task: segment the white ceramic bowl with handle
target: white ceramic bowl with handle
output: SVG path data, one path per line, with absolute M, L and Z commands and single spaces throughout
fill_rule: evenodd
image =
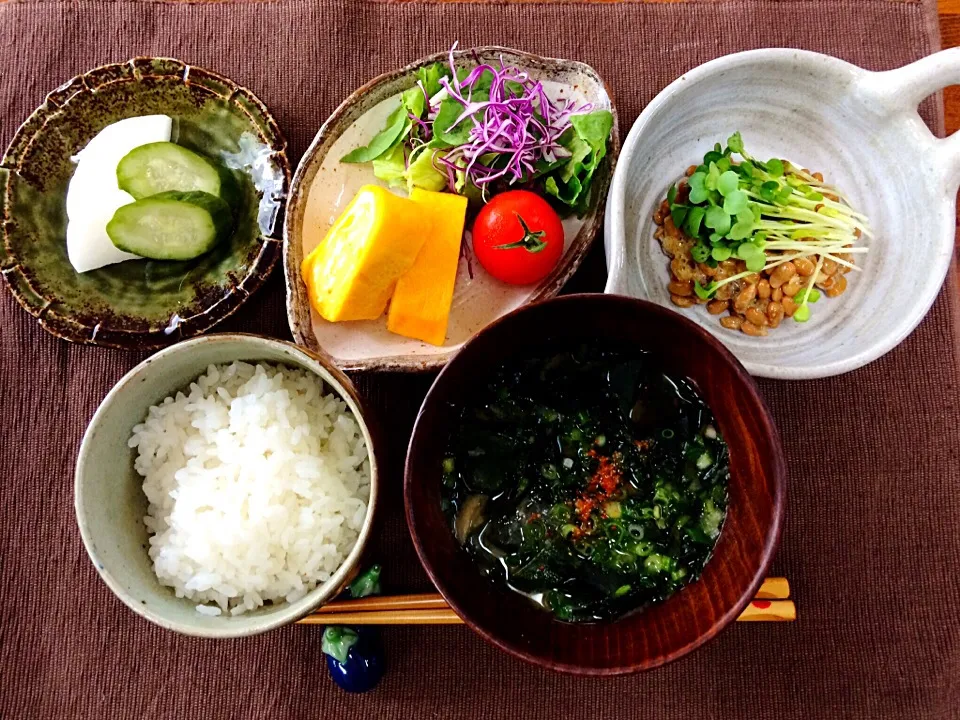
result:
M 960 134 L 940 140 L 929 131 L 916 110 L 921 100 L 960 79 L 960 49 L 946 50 L 891 72 L 870 72 L 830 56 L 792 49 L 763 49 L 726 56 L 697 67 L 665 88 L 642 112 L 624 143 L 608 199 L 605 220 L 605 245 L 609 275 L 606 292 L 638 297 L 670 307 L 668 261 L 654 237 L 653 211 L 689 165 L 700 163 L 705 152 L 739 129 L 751 156 L 785 158 L 825 175 L 826 181 L 842 189 L 856 209 L 866 214 L 876 237 L 868 242 L 870 251 L 857 257 L 862 271 L 847 275 L 848 289 L 842 296 L 817 302 L 807 323 L 785 322 L 766 337 L 752 337 L 722 328 L 703 306 L 680 311 L 717 336 L 755 376 L 790 379 L 820 378 L 850 371 L 878 358 L 901 342 L 925 316 L 938 293 L 950 263 L 955 241 L 955 200 L 960 180 Z

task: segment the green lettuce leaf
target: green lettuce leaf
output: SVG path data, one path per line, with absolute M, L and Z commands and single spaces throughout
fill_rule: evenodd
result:
M 371 141 L 368 145 L 356 148 L 341 158 L 341 162 L 359 164 L 377 160 L 391 154 L 404 140 L 410 132 L 413 122 L 409 116 L 421 117 L 425 111 L 426 102 L 424 94 L 418 85 L 408 89 L 401 94 L 401 102 L 400 107 L 393 111 L 387 119 L 385 126 Z
M 401 105 L 411 114 L 418 118 L 422 116 L 425 108 L 426 101 L 424 95 L 419 86 L 415 86 L 403 92 L 401 96 Z
M 564 182 L 558 183 L 554 176 L 548 176 L 545 181 L 544 186 L 547 193 L 557 198 L 566 205 L 574 206 L 583 189 L 579 179 L 574 174 L 568 182 Z
M 591 146 L 582 139 L 573 131 L 566 147 L 572 154 L 562 167 L 559 176 L 565 183 L 570 181 L 584 165 L 584 161 L 588 158 L 592 150 Z
M 434 154 L 438 150 L 431 142 L 423 146 L 412 158 L 404 176 L 406 180 L 408 192 L 412 192 L 415 186 L 426 190 L 440 192 L 447 186 L 447 176 L 434 166 Z
M 478 210 L 484 203 L 483 191 L 470 180 L 463 171 L 455 171 L 455 189 L 458 194 L 467 198 L 469 205 Z
M 387 119 L 386 127 L 379 132 L 367 145 L 356 148 L 342 157 L 340 162 L 349 163 L 364 163 L 369 162 L 381 156 L 402 140 L 413 124 L 407 115 L 407 109 L 401 104 Z
M 418 80 L 423 86 L 428 96 L 432 97 L 441 90 L 440 79 L 445 77 L 449 77 L 449 70 L 445 63 L 432 63 L 434 64 L 418 69 L 416 74 Z
M 549 162 L 541 158 L 534 165 L 534 172 L 530 179 L 536 179 L 548 174 L 557 169 L 561 168 L 567 164 L 567 158 L 563 158 L 555 161 Z
M 434 138 L 440 141 L 444 147 L 454 147 L 468 142 L 470 131 L 473 126 L 471 119 L 466 118 L 455 127 L 451 127 L 457 120 L 465 108 L 453 98 L 445 98 L 440 103 L 437 116 L 434 121 L 433 126 Z
M 571 124 L 579 137 L 589 144 L 597 155 L 596 164 L 606 155 L 606 143 L 612 129 L 613 119 L 612 113 L 607 110 L 597 110 L 590 113 L 578 115 L 574 115 L 570 118 Z
M 386 153 L 377 158 L 372 161 L 373 169 L 374 173 L 377 178 L 386 182 L 392 187 L 397 187 L 405 185 L 405 175 L 406 169 L 405 165 L 404 148 L 402 144 L 397 144 Z
M 589 201 L 589 191 L 594 173 L 606 155 L 607 141 L 613 125 L 613 116 L 608 110 L 599 110 L 585 114 L 571 116 L 571 129 L 567 130 L 560 139 L 560 144 L 570 152 L 570 156 L 564 159 L 564 163 L 544 179 L 544 187 L 545 191 L 573 209 L 580 215 L 585 214 Z

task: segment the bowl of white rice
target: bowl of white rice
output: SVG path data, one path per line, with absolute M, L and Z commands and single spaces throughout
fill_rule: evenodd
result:
M 78 455 L 75 477 L 75 504 L 81 536 L 96 570 L 119 599 L 144 618 L 171 630 L 202 637 L 236 637 L 255 634 L 293 622 L 335 597 L 355 574 L 371 530 L 378 484 L 374 443 L 357 394 L 349 379 L 329 361 L 293 344 L 254 335 L 217 334 L 182 342 L 154 354 L 123 377 L 104 399 L 87 428 Z

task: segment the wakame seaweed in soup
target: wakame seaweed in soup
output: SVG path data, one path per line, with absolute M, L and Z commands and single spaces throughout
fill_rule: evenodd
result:
M 443 505 L 457 537 L 485 573 L 539 603 L 563 620 L 586 621 L 609 619 L 663 599 L 699 576 L 713 549 L 725 515 L 729 474 L 728 451 L 710 411 L 689 381 L 663 372 L 648 354 L 584 346 L 576 350 L 516 359 L 503 366 L 465 408 L 449 439 L 443 465 Z

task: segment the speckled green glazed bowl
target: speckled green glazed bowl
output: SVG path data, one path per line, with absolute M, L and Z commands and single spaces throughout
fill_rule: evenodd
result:
M 52 92 L 17 132 L 0 165 L 0 184 L 3 194 L 3 244 L 0 253 L 0 270 L 19 303 L 52 334 L 73 342 L 128 348 L 155 348 L 201 333 L 232 313 L 263 283 L 280 255 L 279 216 L 289 184 L 290 171 L 282 135 L 266 108 L 251 92 L 211 72 L 167 58 L 136 58 L 126 63 L 103 66 L 79 76 Z M 190 262 L 128 261 L 81 274 L 75 272 L 66 255 L 66 188 L 76 166 L 70 160 L 104 127 L 123 118 L 148 114 L 167 114 L 174 118 L 174 138 L 178 143 L 206 155 L 233 169 L 243 189 L 233 236 L 205 255 Z
M 356 573 L 365 546 L 371 534 L 379 489 L 376 434 L 351 381 L 327 360 L 293 344 L 264 337 L 244 334 L 214 334 L 180 343 L 156 353 L 125 375 L 104 399 L 87 428 L 78 455 L 75 473 L 75 507 L 79 528 L 87 552 L 102 579 L 123 603 L 146 619 L 168 629 L 194 636 L 221 638 L 253 635 L 293 622 L 338 595 Z M 134 469 L 135 450 L 126 445 L 134 426 L 144 420 L 149 407 L 188 385 L 211 365 L 238 361 L 278 363 L 316 373 L 331 390 L 341 396 L 358 421 L 370 458 L 370 495 L 367 512 L 357 542 L 334 575 L 296 602 L 265 606 L 249 613 L 212 617 L 196 612 L 196 603 L 175 596 L 173 589 L 159 584 L 148 553 L 148 534 L 143 521 L 148 505 L 142 486 L 143 480 Z

